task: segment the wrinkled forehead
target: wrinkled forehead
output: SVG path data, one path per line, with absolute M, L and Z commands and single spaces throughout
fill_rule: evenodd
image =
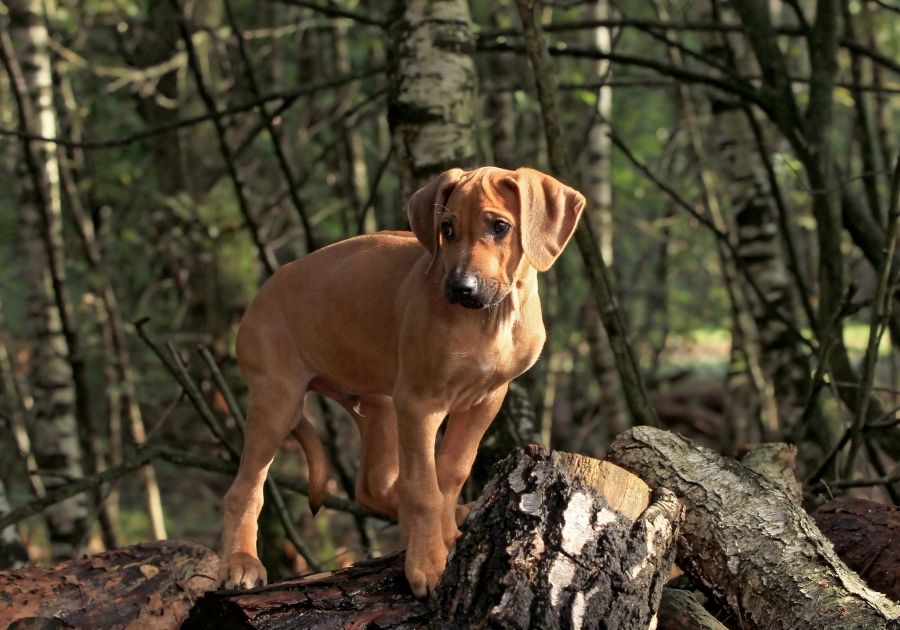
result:
M 481 209 L 497 209 L 513 211 L 518 203 L 517 195 L 513 187 L 500 180 L 515 175 L 513 171 L 496 168 L 480 168 L 466 174 L 455 187 L 446 204 L 450 210 L 463 212 L 468 211 L 477 211 Z

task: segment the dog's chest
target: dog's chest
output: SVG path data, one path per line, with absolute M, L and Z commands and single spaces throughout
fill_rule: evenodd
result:
M 483 398 L 527 370 L 537 359 L 543 343 L 543 335 L 523 335 L 521 331 L 511 327 L 499 334 L 482 336 L 474 345 L 471 341 L 464 347 L 457 346 L 456 350 L 451 353 L 446 366 L 450 372 L 446 382 L 450 384 L 454 400 L 454 406 L 466 407 L 478 404 Z

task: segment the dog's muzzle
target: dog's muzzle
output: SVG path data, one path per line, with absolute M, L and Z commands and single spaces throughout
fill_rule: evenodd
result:
M 444 293 L 448 302 L 452 304 L 458 304 L 466 308 L 475 309 L 485 308 L 491 304 L 490 296 L 484 295 L 483 288 L 475 275 L 464 273 L 452 273 L 447 276 L 444 285 Z

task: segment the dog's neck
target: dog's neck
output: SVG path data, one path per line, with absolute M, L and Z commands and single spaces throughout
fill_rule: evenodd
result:
M 529 267 L 520 279 L 516 280 L 510 291 L 503 300 L 485 310 L 484 325 L 486 333 L 511 333 L 514 324 L 528 300 L 532 298 L 532 294 L 537 294 L 537 271 L 533 268 Z

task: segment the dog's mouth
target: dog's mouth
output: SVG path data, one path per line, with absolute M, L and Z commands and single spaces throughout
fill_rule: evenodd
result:
M 458 301 L 457 303 L 464 308 L 476 310 L 477 309 L 484 309 L 488 308 L 492 305 L 491 302 L 486 302 L 478 299 L 472 298 L 465 298 Z

